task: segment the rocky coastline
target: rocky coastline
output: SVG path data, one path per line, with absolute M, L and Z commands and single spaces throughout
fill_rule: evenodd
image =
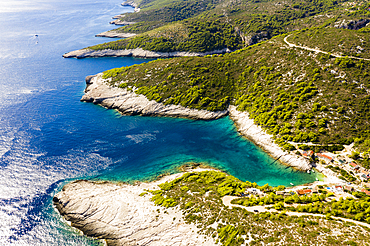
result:
M 82 231 L 85 235 L 99 239 L 104 239 L 109 246 L 114 245 L 145 245 L 152 246 L 173 245 L 178 246 L 217 245 L 212 238 L 197 234 L 198 228 L 194 225 L 185 223 L 182 217 L 182 213 L 178 208 L 167 209 L 163 207 L 154 205 L 150 200 L 152 196 L 150 193 L 142 195 L 147 189 L 155 190 L 159 189 L 158 184 L 180 177 L 184 173 L 179 173 L 164 177 L 157 181 L 149 183 L 142 183 L 135 185 L 107 182 L 98 182 L 83 180 L 74 181 L 64 186 L 62 190 L 54 196 L 53 201 L 54 205 L 61 215 L 74 227 Z M 195 171 L 203 171 L 207 169 L 199 169 Z
M 141 58 L 168 58 L 173 57 L 196 56 L 203 56 L 215 54 L 221 54 L 230 52 L 230 50 L 228 49 L 217 50 L 209 52 L 200 53 L 194 52 L 157 52 L 145 50 L 141 48 L 118 50 L 107 49 L 103 50 L 95 50 L 87 48 L 85 49 L 73 51 L 63 54 L 63 58 L 78 58 L 101 57 L 129 57 L 129 56 Z
M 88 76 L 86 79 L 87 88 L 86 86 L 85 95 L 80 99 L 82 101 L 95 103 L 110 109 L 115 109 L 123 114 L 130 115 L 157 116 L 178 117 L 194 119 L 209 120 L 217 119 L 229 115 L 236 125 L 239 132 L 260 147 L 275 159 L 284 164 L 299 170 L 306 171 L 312 169 L 312 166 L 308 160 L 302 157 L 286 152 L 273 141 L 272 136 L 268 134 L 259 126 L 255 125 L 253 119 L 249 118 L 249 113 L 238 111 L 235 106 L 230 106 L 228 110 L 222 111 L 212 112 L 205 110 L 190 109 L 177 105 L 165 105 L 154 100 L 150 101 L 143 95 L 139 95 L 126 89 L 110 86 L 102 77 L 102 73 L 94 76 Z
M 274 142 L 271 135 L 267 134 L 261 127 L 255 124 L 253 119 L 249 118 L 249 112 L 244 112 L 238 111 L 235 106 L 230 106 L 228 111 L 230 117 L 235 123 L 237 127 L 238 132 L 249 139 L 275 159 L 286 165 L 290 166 L 294 168 L 302 171 L 306 171 L 312 169 L 312 166 L 308 160 L 300 156 L 294 155 L 296 154 L 291 154 L 285 151 Z
M 102 77 L 102 73 L 95 76 L 88 76 L 86 79 L 87 86 L 85 90 L 85 95 L 80 99 L 82 101 L 95 103 L 110 109 L 115 109 L 123 114 L 128 115 L 158 116 L 180 117 L 185 118 L 207 120 L 217 119 L 227 115 L 228 111 L 222 111 L 212 112 L 205 110 L 190 109 L 177 105 L 164 105 L 153 100 L 149 101 L 146 97 L 124 89 L 108 85 Z
M 131 37 L 137 35 L 134 33 L 123 33 L 117 32 L 113 30 L 109 31 L 108 31 L 100 33 L 95 35 L 96 37 L 100 37 L 117 38 L 126 38 Z

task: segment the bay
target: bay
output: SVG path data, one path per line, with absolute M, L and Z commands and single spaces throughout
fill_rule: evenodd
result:
M 115 0 L 99 0 L 95 1 L 77 0 L 25 1 L 5 0 L 0 3 L 0 198 L 0 245 L 94 245 L 100 243 L 83 236 L 63 222 L 52 206 L 52 197 L 67 182 L 81 178 L 120 181 L 148 180 L 162 173 L 175 172 L 180 165 L 187 162 L 199 162 L 219 168 L 243 180 L 248 180 L 260 184 L 287 185 L 291 182 L 301 184 L 315 180 L 315 176 L 293 170 L 277 163 L 253 144 L 238 134 L 232 122 L 228 117 L 215 121 L 200 121 L 154 117 L 126 116 L 93 104 L 79 102 L 85 87 L 84 77 L 109 69 L 141 63 L 150 60 L 132 58 L 62 59 L 62 53 L 111 40 L 93 36 L 114 27 L 108 24 L 113 15 L 134 11 L 129 7 L 123 7 Z

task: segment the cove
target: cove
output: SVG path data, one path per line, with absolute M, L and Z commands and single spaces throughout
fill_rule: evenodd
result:
M 243 180 L 248 180 L 262 184 L 267 183 L 271 185 L 308 183 L 315 180 L 315 175 L 299 172 L 277 163 L 260 149 L 237 133 L 232 121 L 228 117 L 215 121 L 200 121 L 154 117 L 126 116 L 90 103 L 79 102 L 85 88 L 84 77 L 110 69 L 150 61 L 136 58 L 62 59 L 62 53 L 107 41 L 93 35 L 114 28 L 108 24 L 113 15 L 133 10 L 128 7 L 123 7 L 115 0 L 98 0 L 93 3 L 83 0 L 69 1 L 65 0 L 37 1 L 20 6 L 11 0 L 0 2 L 0 72 L 1 76 L 0 115 L 0 245 L 95 245 L 100 243 L 84 236 L 63 222 L 52 206 L 52 197 L 67 182 L 78 179 L 94 179 L 120 181 L 147 180 L 165 172 L 173 172 L 185 162 L 201 162 L 225 171 Z

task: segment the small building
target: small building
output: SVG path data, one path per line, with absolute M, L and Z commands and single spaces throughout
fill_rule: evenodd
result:
M 359 177 L 363 180 L 367 180 L 370 179 L 370 177 L 367 175 L 363 174 Z
M 351 169 L 354 170 L 358 170 L 360 167 L 356 164 L 353 162 L 352 162 L 349 164 Z
M 334 186 L 331 188 L 332 193 L 333 192 L 336 193 L 343 193 L 343 187 L 338 185 Z
M 318 193 L 318 187 L 316 186 L 315 185 L 312 189 L 312 193 Z
M 309 158 L 313 156 L 314 154 L 315 153 L 311 150 L 307 151 L 303 151 L 302 154 L 304 157 Z
M 370 196 L 370 191 L 366 190 L 367 189 L 362 189 L 361 192 L 363 192 L 367 195 Z
M 340 159 L 338 160 L 340 164 L 345 164 L 347 162 L 344 160 Z
M 354 190 L 353 187 L 349 186 L 345 186 L 343 187 L 345 191 L 353 192 L 352 191 Z
M 296 191 L 298 195 L 304 195 L 312 193 L 312 190 L 310 189 L 306 189 L 302 190 L 298 190 Z
M 332 162 L 333 160 L 333 158 L 327 155 L 319 153 L 316 154 L 316 155 L 318 158 L 323 160 L 327 162 Z

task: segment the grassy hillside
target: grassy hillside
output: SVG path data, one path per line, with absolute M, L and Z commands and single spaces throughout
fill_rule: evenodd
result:
M 206 21 L 202 22 L 198 21 L 186 21 L 179 23 L 177 22 L 166 25 L 144 33 L 137 36 L 125 39 L 93 46 L 88 48 L 97 50 L 108 49 L 129 49 L 140 48 L 147 50 L 162 52 L 186 51 L 193 52 L 204 52 L 217 50 L 221 50 L 227 48 L 234 50 L 242 47 L 242 40 L 231 25 L 226 23 L 222 23 L 219 21 Z
M 328 218 L 333 215 L 341 216 L 342 209 L 346 208 L 344 212 L 347 217 L 363 221 L 370 221 L 370 197 L 364 197 L 358 200 L 350 199 L 341 200 L 327 203 L 322 201 L 326 198 L 325 194 L 314 195 L 309 197 L 303 196 L 300 199 L 297 195 L 285 197 L 275 195 L 275 191 L 284 189 L 284 187 L 271 187 L 266 185 L 259 187 L 254 183 L 244 182 L 220 172 L 210 171 L 195 173 L 187 173 L 174 181 L 160 185 L 160 190 L 150 191 L 153 195 L 152 200 L 155 204 L 169 208 L 177 205 L 182 211 L 186 223 L 194 223 L 200 229 L 200 233 L 214 237 L 220 245 L 311 245 L 313 241 L 318 245 L 366 245 L 369 239 L 369 228 L 357 226 L 353 223 L 344 222 L 344 223 L 333 220 L 308 216 L 287 216 L 284 212 L 278 213 L 269 212 L 261 213 L 252 213 L 239 207 L 231 209 L 223 205 L 221 198 L 226 195 L 236 195 L 250 187 L 256 187 L 270 195 L 260 198 L 251 195 L 248 199 L 238 199 L 238 203 L 247 206 L 251 206 L 259 204 L 276 204 L 275 208 L 282 211 L 280 200 L 287 200 L 287 203 L 299 202 L 305 204 L 298 207 L 296 211 L 318 213 L 324 211 Z M 361 208 L 368 208 L 365 213 Z
M 230 54 L 201 57 L 186 57 L 171 59 L 157 60 L 144 64 L 110 70 L 104 73 L 105 78 L 112 78 L 112 84 L 130 89 L 135 88 L 135 92 L 146 96 L 150 99 L 167 104 L 179 104 L 190 108 L 205 109 L 213 111 L 226 109 L 229 104 L 237 105 L 239 110 L 249 112 L 254 121 L 276 137 L 278 143 L 288 149 L 292 147 L 286 141 L 303 142 L 348 144 L 359 138 L 370 138 L 370 116 L 370 62 L 350 59 L 340 59 L 295 48 L 290 48 L 283 42 L 284 34 L 262 43 L 242 49 Z
M 370 33 L 370 28 L 368 27 L 359 30 L 355 30 L 332 28 L 326 28 L 314 29 L 301 32 L 296 34 L 289 37 L 289 42 L 300 45 L 307 46 L 314 48 L 318 48 L 327 52 L 344 56 L 352 56 L 365 58 L 370 59 L 370 39 L 369 41 Z
M 356 19 L 369 17 L 365 5 L 358 1 L 359 11 L 348 10 L 348 1 L 344 0 L 337 1 L 331 0 L 314 0 L 310 1 L 292 0 L 282 3 L 278 0 L 248 1 L 244 0 L 232 2 L 221 0 L 213 1 L 209 0 L 201 1 L 188 0 L 184 1 L 154 0 L 140 1 L 140 12 L 126 14 L 121 20 L 138 23 L 122 27 L 115 30 L 121 32 L 136 33 L 141 35 L 122 41 L 117 41 L 91 47 L 93 49 L 114 49 L 139 48 L 155 51 L 188 51 L 201 52 L 227 48 L 235 49 L 261 41 L 294 30 L 313 27 L 332 21 L 342 20 L 349 17 Z M 171 29 L 175 25 L 179 25 L 183 28 L 172 31 L 170 36 L 167 29 Z M 184 30 L 191 35 L 184 37 Z M 180 41 L 178 37 L 183 37 Z

